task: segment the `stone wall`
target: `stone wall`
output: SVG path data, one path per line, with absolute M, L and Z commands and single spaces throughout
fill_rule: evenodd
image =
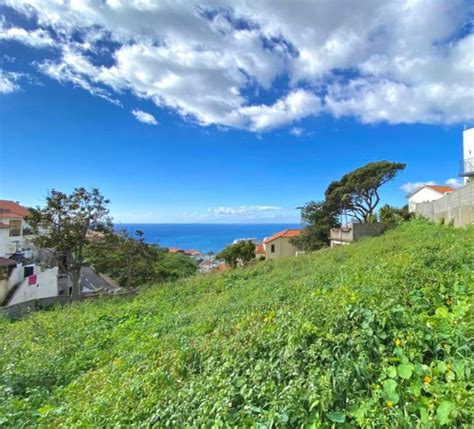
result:
M 415 208 L 415 212 L 417 215 L 425 217 L 433 221 L 437 222 L 443 219 L 447 224 L 453 220 L 455 226 L 465 226 L 474 222 L 474 182 L 468 184 L 462 188 L 448 194 L 436 201 L 420 203 L 416 204 Z

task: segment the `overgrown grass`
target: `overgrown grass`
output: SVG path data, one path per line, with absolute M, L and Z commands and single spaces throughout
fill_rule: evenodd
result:
M 0 426 L 13 427 L 187 427 L 397 427 L 467 427 L 473 422 L 472 358 L 474 263 L 474 228 L 458 229 L 414 221 L 378 237 L 350 246 L 286 260 L 263 263 L 218 275 L 203 276 L 146 290 L 132 300 L 118 299 L 84 303 L 33 315 L 18 322 L 0 321 Z

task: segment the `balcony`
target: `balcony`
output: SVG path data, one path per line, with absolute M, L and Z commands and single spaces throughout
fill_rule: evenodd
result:
M 460 171 L 459 176 L 463 177 L 467 177 L 474 176 L 474 158 L 469 158 L 462 161 L 461 160 Z

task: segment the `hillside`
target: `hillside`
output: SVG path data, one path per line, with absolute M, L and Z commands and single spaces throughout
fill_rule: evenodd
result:
M 327 427 L 345 422 L 348 427 L 437 427 L 441 425 L 466 427 L 474 420 L 471 373 L 474 362 L 472 350 L 474 266 L 474 228 L 458 229 L 418 221 L 405 224 L 381 237 L 365 240 L 357 244 L 282 261 L 258 263 L 254 266 L 217 275 L 199 276 L 162 287 L 149 287 L 132 300 L 117 298 L 79 304 L 33 315 L 18 322 L 0 321 L 0 426 L 13 427 L 130 427 L 145 426 L 246 427 Z

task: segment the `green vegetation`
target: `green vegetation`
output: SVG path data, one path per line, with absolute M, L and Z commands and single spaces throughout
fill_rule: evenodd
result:
M 246 265 L 251 262 L 255 260 L 255 255 L 256 245 L 250 240 L 241 240 L 224 248 L 223 250 L 216 255 L 216 258 L 224 261 L 233 268 L 237 267 L 239 265 Z
M 340 225 L 338 217 L 344 215 L 351 221 L 364 222 L 377 222 L 376 208 L 380 202 L 379 188 L 394 178 L 398 172 L 406 168 L 404 163 L 392 163 L 387 161 L 369 162 L 368 164 L 344 175 L 340 180 L 331 182 L 325 192 L 325 199 L 321 201 L 312 201 L 305 204 L 301 209 L 301 219 L 307 225 L 299 237 L 291 239 L 291 243 L 300 249 L 307 251 L 312 251 L 321 249 L 329 244 L 328 234 L 330 229 Z M 400 216 L 404 214 L 403 209 L 396 209 L 386 205 L 383 210 L 386 218 L 401 220 Z
M 474 228 L 456 229 L 417 220 L 404 223 L 380 237 L 363 240 L 353 245 L 278 261 L 269 261 L 217 275 L 199 276 L 158 287 L 145 288 L 134 298 L 105 298 L 36 314 L 17 322 L 0 321 L 0 426 L 10 427 L 196 427 L 392 427 L 469 427 L 474 419 L 472 387 L 473 347 Z
M 71 274 L 72 299 L 78 299 L 80 295 L 80 270 L 84 263 L 84 249 L 87 245 L 87 232 L 92 231 L 106 232 L 111 230 L 112 223 L 107 206 L 110 202 L 102 196 L 98 189 L 94 188 L 89 191 L 82 187 L 75 189 L 70 195 L 53 189 L 47 196 L 44 207 L 30 208 L 30 215 L 27 220 L 28 224 L 32 227 L 32 232 L 36 235 L 34 242 L 37 247 L 51 250 L 56 262 L 62 270 Z
M 143 233 L 137 229 L 133 237 L 125 230 L 114 233 L 105 234 L 91 241 L 85 248 L 86 261 L 98 272 L 106 274 L 117 281 L 119 285 L 126 288 L 137 287 L 147 283 L 170 281 L 193 275 L 197 272 L 198 264 L 193 258 L 180 254 L 172 254 L 157 246 L 145 243 Z

